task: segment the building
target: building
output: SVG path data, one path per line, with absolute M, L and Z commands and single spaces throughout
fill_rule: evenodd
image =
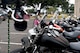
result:
M 75 0 L 74 11 L 74 15 L 77 15 L 75 16 L 80 17 L 80 0 Z

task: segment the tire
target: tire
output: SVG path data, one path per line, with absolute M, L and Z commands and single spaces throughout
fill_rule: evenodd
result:
M 26 50 L 25 52 L 23 48 L 19 48 L 21 49 L 17 49 L 10 52 L 11 53 L 26 53 Z

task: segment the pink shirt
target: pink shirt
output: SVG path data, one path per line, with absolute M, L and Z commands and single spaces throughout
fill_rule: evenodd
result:
M 39 25 L 40 21 L 36 19 L 34 21 L 34 25 Z

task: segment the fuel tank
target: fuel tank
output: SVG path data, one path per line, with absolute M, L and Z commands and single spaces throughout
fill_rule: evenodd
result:
M 66 39 L 62 36 L 58 36 L 56 37 L 50 36 L 46 33 L 42 34 L 44 35 L 40 34 L 39 36 L 41 36 L 36 40 L 35 44 L 42 46 L 44 46 L 50 48 L 64 48 L 69 46 L 69 43 L 67 39 Z

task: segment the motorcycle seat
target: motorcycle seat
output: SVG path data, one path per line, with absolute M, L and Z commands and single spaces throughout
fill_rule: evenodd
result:
M 73 30 L 79 30 L 80 32 L 80 27 L 74 27 Z
M 75 31 L 69 32 L 65 31 L 64 33 L 63 31 L 63 35 L 69 37 L 74 38 L 78 37 L 79 34 L 80 36 L 80 31 Z
M 80 50 L 80 41 L 78 42 L 71 42 L 70 45 L 71 48 L 76 50 Z

